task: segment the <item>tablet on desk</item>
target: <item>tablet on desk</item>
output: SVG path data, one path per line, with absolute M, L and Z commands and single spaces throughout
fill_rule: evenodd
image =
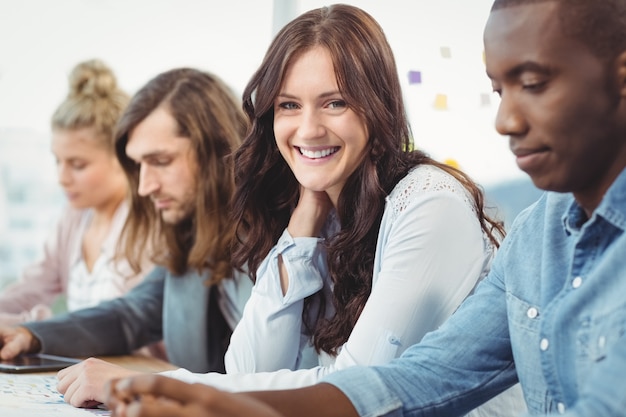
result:
M 66 357 L 43 354 L 30 354 L 26 355 L 21 355 L 11 360 L 0 360 L 0 372 L 16 373 L 37 372 L 56 371 L 80 362 L 82 360 Z

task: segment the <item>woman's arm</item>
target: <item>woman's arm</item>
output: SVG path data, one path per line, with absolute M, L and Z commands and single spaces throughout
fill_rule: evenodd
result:
M 82 212 L 67 208 L 63 213 L 44 243 L 42 255 L 38 260 L 24 268 L 19 280 L 6 288 L 0 294 L 0 312 L 14 315 L 23 316 L 30 319 L 30 310 L 39 305 L 49 313 L 49 307 L 59 295 L 65 291 L 65 283 L 62 278 L 67 275 L 70 258 L 70 247 L 77 239 L 72 233 L 77 230 L 81 220 Z
M 296 390 L 240 394 L 229 394 L 204 385 L 191 385 L 172 379 L 156 375 L 143 375 L 135 377 L 112 381 L 108 383 L 106 405 L 118 417 L 125 417 L 131 415 L 140 415 L 146 417 L 167 415 L 173 417 L 186 417 L 192 415 L 198 417 L 220 416 L 225 417 L 285 417 L 289 416 L 300 417 L 315 416 L 336 417 L 356 417 L 357 415 L 351 403 L 337 388 L 327 384 L 321 384 L 313 387 Z M 267 405 L 274 405 L 274 409 Z M 260 401 L 254 398 L 258 396 Z
M 200 382 L 235 391 L 290 388 L 311 385 L 335 370 L 355 365 L 371 365 L 387 363 L 422 338 L 425 333 L 436 328 L 451 314 L 471 291 L 483 275 L 491 257 L 476 216 L 470 205 L 461 195 L 446 191 L 416 193 L 400 211 L 387 208 L 380 233 L 373 290 L 349 339 L 332 365 L 294 371 L 276 366 L 272 372 L 257 373 L 264 370 L 243 371 L 248 373 L 235 375 L 195 374 L 178 371 L 168 375 L 190 382 Z M 281 326 L 268 333 L 268 339 L 257 343 L 275 344 L 274 338 L 280 338 Z M 244 334 L 252 333 L 252 326 Z
M 323 286 L 328 274 L 323 246 L 319 238 L 292 238 L 286 230 L 259 269 L 256 282 L 249 300 L 245 306 L 242 319 L 234 330 L 225 359 L 227 373 L 248 373 L 270 371 L 281 369 L 296 369 L 299 364 L 303 330 L 302 315 L 304 299 L 320 290 Z M 287 293 L 283 296 L 278 265 L 278 257 L 282 257 L 283 263 L 291 278 Z

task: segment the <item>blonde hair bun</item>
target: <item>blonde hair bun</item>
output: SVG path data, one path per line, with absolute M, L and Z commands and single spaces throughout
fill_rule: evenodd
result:
M 87 97 L 105 97 L 113 95 L 117 90 L 117 81 L 113 72 L 103 61 L 96 59 L 92 59 L 78 64 L 72 71 L 69 77 L 69 81 L 70 89 L 68 95 L 70 97 L 84 96 Z
M 69 74 L 69 90 L 65 98 L 52 115 L 51 122 L 52 129 L 75 129 L 93 127 L 98 135 L 97 139 L 113 152 L 113 136 L 116 123 L 121 116 L 129 101 L 129 95 L 118 87 L 117 79 L 112 69 L 102 61 L 98 59 L 91 59 L 78 63 Z

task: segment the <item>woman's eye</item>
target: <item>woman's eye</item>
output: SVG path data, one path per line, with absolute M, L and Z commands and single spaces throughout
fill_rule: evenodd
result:
M 333 109 L 340 108 L 344 108 L 347 106 L 345 101 L 343 100 L 335 100 L 331 102 L 330 102 L 328 106 L 329 108 Z
M 293 102 L 281 102 L 283 103 L 279 103 L 278 107 L 279 107 L 286 110 L 293 110 L 298 108 L 297 104 Z

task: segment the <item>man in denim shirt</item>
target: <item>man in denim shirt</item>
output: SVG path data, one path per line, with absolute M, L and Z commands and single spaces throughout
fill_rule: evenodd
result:
M 485 30 L 486 70 L 501 101 L 496 121 L 497 132 L 510 137 L 510 146 L 518 165 L 539 188 L 549 191 L 516 219 L 495 260 L 490 274 L 445 324 L 388 365 L 376 367 L 356 367 L 330 374 L 321 384 L 298 390 L 232 395 L 197 387 L 183 393 L 179 382 L 160 379 L 137 379 L 121 384 L 119 398 L 143 392 L 171 397 L 189 409 L 199 404 L 213 415 L 239 415 L 276 416 L 276 409 L 286 416 L 461 416 L 520 380 L 530 414 L 560 414 L 575 417 L 626 416 L 626 199 L 626 0 L 496 0 Z M 254 400 L 253 396 L 272 406 L 275 411 Z

